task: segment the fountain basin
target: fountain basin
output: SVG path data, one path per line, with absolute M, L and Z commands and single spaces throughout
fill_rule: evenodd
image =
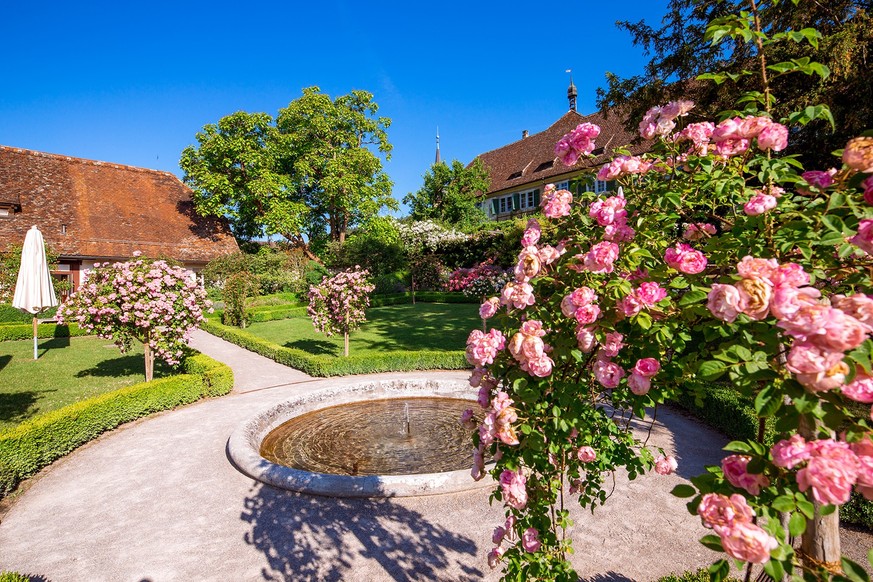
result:
M 428 473 L 415 471 L 407 474 L 385 474 L 369 475 L 339 474 L 298 469 L 274 462 L 262 456 L 264 441 L 280 426 L 312 414 L 342 405 L 384 400 L 404 400 L 409 403 L 425 397 L 468 400 L 471 408 L 477 410 L 476 393 L 464 382 L 452 380 L 416 379 L 412 378 L 336 385 L 285 401 L 259 414 L 235 429 L 228 442 L 228 456 L 240 471 L 257 480 L 279 488 L 311 494 L 335 497 L 395 497 L 443 494 L 494 486 L 489 476 L 476 483 L 470 475 L 471 457 L 469 462 L 460 461 L 463 469 Z M 440 446 L 439 439 L 425 440 L 425 445 L 431 448 Z M 401 416 L 397 421 L 397 430 L 402 431 L 404 420 Z M 442 424 L 457 423 L 456 417 L 443 420 Z M 310 433 L 306 438 L 317 439 L 317 433 Z M 347 463 L 340 462 L 339 466 L 351 466 L 351 462 Z M 471 440 L 469 447 L 470 456 L 473 448 Z

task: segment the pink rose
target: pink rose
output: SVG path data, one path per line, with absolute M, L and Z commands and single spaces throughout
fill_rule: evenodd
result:
M 857 246 L 867 254 L 873 254 L 873 219 L 865 219 L 860 221 L 858 231 L 856 235 L 849 239 L 849 242 Z
M 655 472 L 661 475 L 668 475 L 673 473 L 678 468 L 678 464 L 675 458 L 671 456 L 666 456 L 660 455 L 655 461 Z
M 771 118 L 756 116 L 750 116 L 739 120 L 737 131 L 738 135 L 743 138 L 751 139 L 759 136 L 762 131 L 769 126 L 772 122 Z
M 712 141 L 717 142 L 722 142 L 728 140 L 733 140 L 742 138 L 739 134 L 740 122 L 740 118 L 729 118 L 719 123 L 714 129 L 711 136 Z
M 575 318 L 578 323 L 583 324 L 590 324 L 595 322 L 599 318 L 601 311 L 598 305 L 594 304 L 589 304 L 578 308 L 575 312 Z
M 743 208 L 745 213 L 750 216 L 755 216 L 760 215 L 776 207 L 777 203 L 776 197 L 768 194 L 758 193 L 746 202 Z
M 759 495 L 761 487 L 769 486 L 769 479 L 765 476 L 761 474 L 755 474 L 747 472 L 747 466 L 751 458 L 744 455 L 731 455 L 723 459 L 722 463 L 722 467 L 725 478 L 734 486 L 745 490 L 753 495 Z
M 737 523 L 751 523 L 755 513 L 748 505 L 744 497 L 735 493 L 729 497 L 714 493 L 709 493 L 703 496 L 697 510 L 698 515 L 702 518 L 705 526 L 711 528 L 718 526 L 729 527 Z
M 772 290 L 772 294 L 770 300 L 770 312 L 778 319 L 785 319 L 790 317 L 794 314 L 804 305 L 815 304 L 821 295 L 818 290 L 812 287 L 797 287 L 786 284 L 778 284 Z
M 492 543 L 496 545 L 500 545 L 505 537 L 507 532 L 505 528 L 501 526 L 497 526 L 494 530 L 492 534 Z
M 848 398 L 855 401 L 868 404 L 873 403 L 873 377 L 868 375 L 860 369 L 859 369 L 853 381 L 848 384 L 843 386 L 841 390 L 843 394 Z
M 851 296 L 835 295 L 831 297 L 831 305 L 864 324 L 869 325 L 873 325 L 873 300 L 867 295 L 861 293 L 857 293 Z
M 592 447 L 588 446 L 581 446 L 577 452 L 577 457 L 580 462 L 584 463 L 588 463 L 593 462 L 596 458 L 596 452 Z
M 651 378 L 641 375 L 633 370 L 628 379 L 628 386 L 632 393 L 638 396 L 641 396 L 647 394 L 651 387 Z
M 787 354 L 787 358 L 786 368 L 790 371 L 796 374 L 806 374 L 824 372 L 832 368 L 842 361 L 843 355 L 841 352 L 823 349 L 822 347 L 808 342 L 799 341 L 795 341 Z
M 662 300 L 667 297 L 667 291 L 661 287 L 657 282 L 644 282 L 637 288 L 634 294 L 642 305 L 646 307 L 651 307 Z
M 492 297 L 485 301 L 480 307 L 479 314 L 482 319 L 488 319 L 494 316 L 497 312 L 499 308 L 500 304 L 500 300 L 496 297 Z
M 708 296 L 707 308 L 716 318 L 730 323 L 734 321 L 740 311 L 739 307 L 740 297 L 739 291 L 733 285 L 719 284 L 713 284 L 710 292 Z
M 503 498 L 507 505 L 516 509 L 521 510 L 526 506 L 528 498 L 526 490 L 526 479 L 521 471 L 514 471 L 504 470 L 500 475 L 499 479 L 502 490 Z
M 772 447 L 771 452 L 774 464 L 779 467 L 790 469 L 799 464 L 807 460 L 810 456 L 806 441 L 802 436 L 796 434 L 787 440 L 783 439 L 778 442 Z
M 475 423 L 473 420 L 473 413 L 472 409 L 467 409 L 463 411 L 459 420 L 460 424 L 465 428 L 469 430 L 475 429 Z
M 515 267 L 514 272 L 516 281 L 521 282 L 525 282 L 534 277 L 539 273 L 541 266 L 539 255 L 539 250 L 534 246 L 524 248 L 519 255 L 518 262 Z
M 594 372 L 596 380 L 604 387 L 610 389 L 617 387 L 625 374 L 624 370 L 616 363 L 603 359 L 597 359 L 594 364 Z
M 610 273 L 614 270 L 613 263 L 618 257 L 619 249 L 618 245 L 612 242 L 603 241 L 592 246 L 588 253 L 584 256 L 584 265 L 585 269 L 593 273 Z
M 571 213 L 572 195 L 568 190 L 556 190 L 554 184 L 550 184 L 545 187 L 541 202 L 541 206 L 546 217 L 554 219 L 569 215 Z
M 533 292 L 533 288 L 528 282 L 510 281 L 504 287 L 502 291 L 500 301 L 502 305 L 509 305 L 517 309 L 523 309 L 535 303 L 535 298 Z
M 820 503 L 840 505 L 848 501 L 852 486 L 855 482 L 860 468 L 858 458 L 846 443 L 827 439 L 810 442 L 808 446 L 810 457 L 805 468 L 798 471 L 796 478 L 800 490 L 805 492 L 812 487 L 813 497 Z
M 814 187 L 819 190 L 823 190 L 833 185 L 834 183 L 833 177 L 837 171 L 835 167 L 827 171 L 808 171 L 801 174 L 801 178 L 810 186 Z M 807 194 L 812 194 L 807 188 L 798 187 L 798 191 Z
M 706 268 L 707 260 L 703 253 L 694 249 L 685 243 L 676 243 L 676 245 L 667 249 L 664 258 L 665 262 L 671 267 L 685 274 L 696 274 L 701 272 Z
M 869 137 L 855 137 L 849 141 L 844 149 L 842 159 L 845 164 L 855 171 L 865 173 L 873 173 L 873 140 Z
M 546 377 L 550 375 L 552 371 L 554 363 L 547 355 L 542 355 L 535 358 L 531 358 L 521 365 L 522 369 L 528 372 L 533 376 L 538 377 Z
M 491 364 L 498 351 L 502 350 L 505 346 L 505 338 L 499 330 L 493 329 L 486 334 L 479 330 L 473 330 L 468 337 L 466 355 L 467 361 L 475 366 L 483 367 L 488 364 Z
M 757 137 L 758 147 L 763 150 L 782 151 L 788 146 L 788 128 L 781 124 L 772 122 L 760 131 Z
M 541 228 L 539 222 L 535 219 L 532 218 L 528 221 L 526 229 L 523 234 L 521 241 L 521 245 L 523 248 L 536 245 L 541 236 Z
M 625 317 L 632 317 L 638 314 L 641 310 L 643 306 L 636 295 L 636 293 L 623 298 L 616 304 L 616 308 L 619 313 Z
M 538 531 L 534 528 L 528 528 L 522 535 L 521 544 L 525 551 L 531 553 L 537 552 L 541 548 L 541 543 L 538 537 Z
M 615 357 L 624 346 L 623 339 L 624 338 L 623 334 L 616 332 L 610 332 L 605 335 L 605 340 L 601 348 L 603 355 L 610 357 Z
M 728 527 L 718 527 L 716 531 L 720 536 L 723 547 L 726 553 L 732 557 L 747 562 L 758 564 L 769 561 L 771 551 L 778 547 L 778 541 L 758 526 L 751 523 L 740 522 Z
M 539 248 L 539 258 L 542 265 L 550 265 L 560 257 L 565 252 L 562 248 L 561 250 L 549 245 L 544 245 Z
M 861 185 L 864 191 L 863 194 L 865 202 L 870 205 L 873 205 L 873 176 L 870 176 L 861 183 Z
M 749 150 L 750 143 L 748 139 L 729 139 L 723 141 L 717 142 L 715 150 L 717 155 L 726 158 L 741 154 Z
M 499 566 L 500 562 L 505 551 L 503 548 L 499 546 L 492 549 L 489 553 L 487 558 L 489 567 L 493 570 Z
M 576 336 L 578 345 L 581 351 L 585 353 L 590 353 L 594 348 L 597 343 L 593 327 L 579 324 L 576 329 Z
M 650 378 L 656 375 L 659 371 L 661 367 L 659 362 L 654 358 L 644 358 L 637 361 L 632 371 L 644 377 Z
M 755 277 L 741 279 L 735 286 L 739 294 L 739 300 L 737 306 L 740 312 L 755 320 L 761 320 L 767 317 L 769 313 L 770 301 L 772 294 L 772 284 L 766 279 Z

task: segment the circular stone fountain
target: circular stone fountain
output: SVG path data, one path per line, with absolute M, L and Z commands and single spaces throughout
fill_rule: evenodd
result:
M 468 384 L 459 381 L 410 379 L 338 385 L 283 402 L 249 420 L 234 431 L 228 442 L 228 454 L 234 464 L 244 473 L 259 481 L 288 490 L 335 497 L 390 497 L 428 495 L 456 492 L 493 485 L 488 477 L 476 483 L 470 475 L 473 445 L 470 432 L 460 426 L 458 419 L 464 409 L 480 410 Z

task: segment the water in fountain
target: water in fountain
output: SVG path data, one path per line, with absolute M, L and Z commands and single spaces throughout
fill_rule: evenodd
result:
M 261 443 L 261 456 L 274 463 L 310 472 L 343 475 L 403 475 L 465 470 L 471 466 L 473 445 L 470 431 L 460 426 L 459 417 L 463 411 L 470 408 L 477 409 L 472 401 L 452 398 L 415 398 L 371 400 L 323 408 L 291 419 L 270 432 Z

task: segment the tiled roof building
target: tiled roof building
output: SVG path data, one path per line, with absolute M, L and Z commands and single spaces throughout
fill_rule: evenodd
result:
M 572 84 L 568 93 L 571 109 L 544 131 L 531 135 L 523 131 L 522 139 L 478 156 L 490 173 L 491 184 L 482 207 L 492 219 L 499 220 L 536 209 L 539 205 L 541 193 L 545 184 L 554 183 L 560 188 L 568 188 L 569 180 L 593 168 L 597 168 L 611 159 L 615 148 L 625 146 L 635 155 L 645 152 L 650 147 L 648 142 L 631 144 L 636 135 L 624 129 L 624 115 L 613 110 L 606 114 L 599 112 L 584 116 L 575 111 L 575 96 L 572 92 L 575 88 Z M 581 158 L 577 164 L 571 167 L 564 166 L 554 153 L 554 147 L 561 137 L 581 123 L 597 124 L 602 130 L 595 142 L 597 147 L 592 153 L 593 157 Z M 591 182 L 590 187 L 597 191 L 604 191 L 608 186 L 604 183 Z
M 95 261 L 129 259 L 136 250 L 148 257 L 173 258 L 195 271 L 215 257 L 240 250 L 224 221 L 200 217 L 194 211 L 190 190 L 172 173 L 0 146 L 0 249 L 11 243 L 21 243 L 32 224 L 40 228 L 48 246 L 60 255 L 59 272 L 67 273 L 75 287 L 78 283 L 80 270 L 92 266 Z

